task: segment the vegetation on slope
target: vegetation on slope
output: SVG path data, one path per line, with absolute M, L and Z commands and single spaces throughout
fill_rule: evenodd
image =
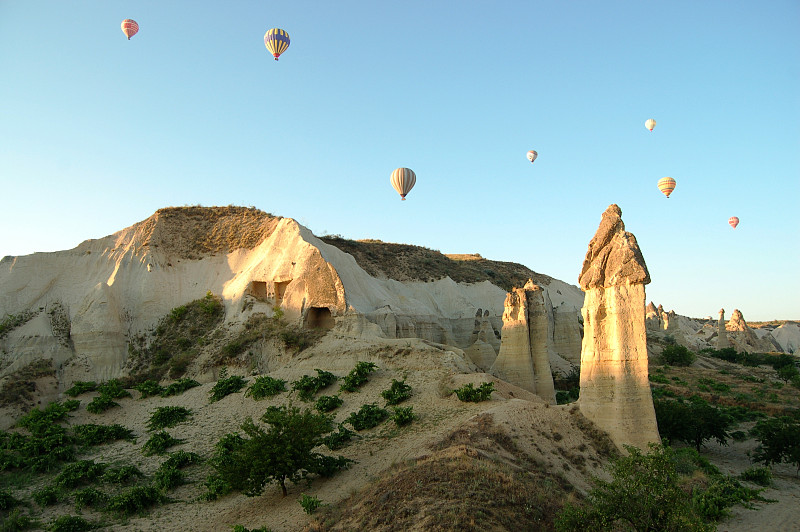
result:
M 383 242 L 379 240 L 350 240 L 334 235 L 320 237 L 323 241 L 353 256 L 361 268 L 374 277 L 394 279 L 400 281 L 431 281 L 449 277 L 456 282 L 473 283 L 488 281 L 509 292 L 513 287 L 521 287 L 530 279 L 537 283 L 549 284 L 553 279 L 548 276 L 537 273 L 522 265 L 514 263 L 488 260 L 478 255 L 445 255 L 438 251 L 419 246 Z

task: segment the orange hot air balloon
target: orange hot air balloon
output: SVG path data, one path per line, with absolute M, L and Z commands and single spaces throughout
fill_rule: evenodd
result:
M 659 180 L 657 185 L 660 191 L 668 198 L 675 188 L 676 186 L 676 182 L 673 178 L 669 177 L 664 177 Z
M 735 216 L 731 217 L 730 217 L 728 221 L 729 225 L 735 230 L 739 223 L 739 218 Z
M 139 31 L 139 26 L 137 22 L 131 19 L 124 19 L 121 24 L 121 28 L 124 34 L 127 36 L 128 40 L 133 36 Z
M 410 168 L 398 168 L 392 172 L 391 179 L 391 183 L 395 190 L 401 195 L 401 199 L 405 202 L 406 196 L 414 186 L 416 181 L 415 173 Z

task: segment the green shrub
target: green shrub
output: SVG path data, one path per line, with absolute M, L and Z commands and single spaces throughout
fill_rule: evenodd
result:
M 759 443 L 752 455 L 753 461 L 764 463 L 767 467 L 774 463 L 786 462 L 794 465 L 800 474 L 800 420 L 787 416 L 759 420 L 751 432 Z
M 87 411 L 92 413 L 99 414 L 113 407 L 119 407 L 120 405 L 113 401 L 112 397 L 101 395 L 94 398 L 87 406 Z
M 245 393 L 245 396 L 252 396 L 254 400 L 258 400 L 276 395 L 282 392 L 286 391 L 286 380 L 278 379 L 267 376 L 258 376 Z
M 159 407 L 152 413 L 147 425 L 148 430 L 150 431 L 173 427 L 182 422 L 187 420 L 192 415 L 192 411 L 184 407 L 176 406 Z
M 737 481 L 731 477 L 723 476 L 712 477 L 708 486 L 703 490 L 696 490 L 692 496 L 692 505 L 697 513 L 704 519 L 712 521 L 717 521 L 730 514 L 727 509 L 737 504 L 744 503 L 755 499 L 765 501 L 759 494 L 760 490 L 754 490 L 743 486 Z
M 800 372 L 796 366 L 792 365 L 785 365 L 787 366 L 780 367 L 777 371 L 777 376 L 786 382 L 790 382 L 794 377 L 800 376 Z
M 696 358 L 696 355 L 683 345 L 667 345 L 663 350 L 661 354 L 662 361 L 666 364 L 674 366 L 688 366 L 692 364 Z
M 103 475 L 106 465 L 101 463 L 98 464 L 91 460 L 83 460 L 66 465 L 62 470 L 53 480 L 55 486 L 61 488 L 71 489 L 83 484 L 88 484 L 99 478 Z
M 76 511 L 80 512 L 85 507 L 90 507 L 96 509 L 102 509 L 110 497 L 106 494 L 93 487 L 89 487 L 82 490 L 79 490 L 74 493 L 75 505 Z
M 226 396 L 239 391 L 244 387 L 247 382 L 247 380 L 240 376 L 227 376 L 227 368 L 223 368 L 220 373 L 219 379 L 210 392 L 210 402 L 215 402 L 220 400 Z
M 50 485 L 43 488 L 32 493 L 32 498 L 39 506 L 44 507 L 53 505 L 58 503 L 62 498 L 61 490 L 54 486 Z
M 343 404 L 343 400 L 337 395 L 333 396 L 320 396 L 315 403 L 315 407 L 318 411 L 323 412 L 329 412 L 337 408 Z
M 43 411 L 35 408 L 19 418 L 16 423 L 16 426 L 26 428 L 33 434 L 37 434 L 43 431 L 47 431 L 55 423 L 63 421 L 68 417 L 68 413 L 77 409 L 80 403 L 78 400 L 70 400 L 63 402 L 53 402 L 47 405 Z
M 122 385 L 118 379 L 113 379 L 98 386 L 97 391 L 102 395 L 114 399 L 132 397 L 130 393 L 122 387 Z
M 97 388 L 97 383 L 93 381 L 74 381 L 73 386 L 64 392 L 67 395 L 71 397 L 75 397 L 84 393 L 89 392 L 95 391 Z
M 185 474 L 179 469 L 165 463 L 155 472 L 152 485 L 160 490 L 165 492 L 173 489 L 185 483 Z
M 337 431 L 333 432 L 322 438 L 321 443 L 323 444 L 331 450 L 337 450 L 342 448 L 353 439 L 356 433 L 346 428 L 343 424 L 339 424 Z
M 163 430 L 152 435 L 148 441 L 144 445 L 142 451 L 145 456 L 150 456 L 156 454 L 164 454 L 168 448 L 185 442 L 183 440 L 175 438 Z
M 233 488 L 229 482 L 228 482 L 218 474 L 210 474 L 204 483 L 206 490 L 200 497 L 202 500 L 211 501 L 216 500 L 231 492 Z
M 391 387 L 381 392 L 381 396 L 385 401 L 387 406 L 396 405 L 410 398 L 411 396 L 411 386 L 405 384 L 405 380 L 399 381 L 392 379 Z
M 580 388 L 573 388 L 568 391 L 556 391 L 556 401 L 558 405 L 571 403 L 575 401 L 579 398 Z M 654 397 L 655 397 L 656 390 L 666 390 L 662 388 L 653 389 Z
M 301 498 L 298 501 L 305 512 L 310 515 L 314 513 L 319 507 L 323 503 L 315 496 L 310 496 L 306 494 L 302 494 Z
M 729 431 L 734 422 L 733 418 L 725 412 L 709 404 L 699 396 L 694 396 L 687 402 L 664 400 L 654 400 L 655 411 L 660 435 L 672 441 L 682 441 L 694 445 L 698 452 L 704 442 L 710 439 L 714 439 L 724 446 L 730 436 Z
M 568 503 L 558 515 L 555 522 L 556 531 L 564 532 L 569 531 L 582 532 L 588 530 L 610 530 L 667 531 L 671 530 L 714 531 L 714 527 L 705 524 L 695 510 L 678 482 L 680 476 L 676 473 L 672 450 L 666 446 L 651 444 L 647 455 L 635 447 L 625 446 L 630 455 L 612 458 L 610 466 L 611 481 L 605 481 L 596 476 L 591 479 L 593 486 L 584 505 L 578 506 Z
M 368 374 L 377 369 L 377 365 L 371 362 L 362 362 L 357 363 L 354 369 L 351 370 L 343 379 L 343 383 L 340 387 L 340 391 L 355 392 L 368 381 Z
M 166 468 L 169 467 L 180 469 L 187 466 L 200 463 L 202 462 L 202 458 L 196 453 L 181 450 L 169 454 L 167 460 L 161 466 Z
M 143 478 L 144 474 L 135 466 L 131 465 L 126 465 L 115 468 L 108 468 L 103 475 L 102 479 L 104 482 L 118 484 L 124 484 L 136 479 L 137 478 Z
M 362 405 L 362 406 L 358 412 L 354 412 L 345 420 L 352 425 L 355 430 L 359 431 L 372 428 L 376 426 L 389 417 L 389 412 L 386 410 L 377 406 L 376 403 Z
M 751 482 L 766 487 L 771 485 L 772 481 L 772 473 L 770 468 L 766 467 L 757 467 L 753 468 L 750 468 L 741 473 L 740 478 L 743 480 Z
M 186 378 L 182 378 L 177 381 L 172 383 L 165 387 L 161 395 L 163 397 L 167 397 L 171 396 L 178 395 L 191 388 L 195 387 L 200 386 L 200 383 L 192 379 Z
M 47 530 L 53 532 L 82 532 L 96 528 L 96 525 L 79 516 L 63 515 L 53 520 Z
M 418 417 L 413 413 L 413 407 L 409 406 L 410 407 L 394 407 L 393 410 L 392 419 L 396 424 L 398 426 L 404 426 L 409 424 Z
M 31 529 L 38 528 L 40 524 L 29 516 L 21 513 L 20 509 L 15 509 L 4 517 L 0 515 L 0 529 L 4 532 L 13 532 Z
M 472 383 L 465 384 L 460 388 L 454 390 L 459 400 L 466 402 L 481 402 L 489 399 L 494 389 L 494 382 L 483 382 L 476 390 Z
M 73 432 L 80 443 L 84 445 L 93 446 L 99 445 L 119 440 L 127 440 L 134 441 L 133 431 L 118 424 L 110 425 L 84 424 L 78 425 L 72 427 Z
M 144 514 L 146 510 L 153 506 L 167 501 L 166 496 L 157 488 L 153 486 L 134 486 L 110 498 L 106 507 L 107 511 L 123 516 L 129 516 L 135 514 Z
M 54 424 L 38 423 L 28 428 L 32 433 L 30 437 L 15 433 L 6 443 L 7 450 L 12 452 L 6 453 L 3 459 L 4 467 L 11 465 L 38 473 L 49 471 L 55 468 L 58 463 L 74 460 L 75 454 L 75 438 L 67 432 L 64 427 Z
M 649 374 L 649 380 L 652 382 L 662 384 L 670 384 L 670 380 L 665 376 L 661 374 Z
M 318 375 L 315 377 L 305 375 L 296 381 L 292 382 L 292 389 L 298 393 L 298 397 L 304 401 L 311 401 L 318 392 L 337 381 L 338 377 L 329 372 L 319 369 L 315 369 Z
M 149 379 L 140 383 L 132 388 L 139 391 L 141 395 L 140 399 L 142 399 L 154 396 L 158 396 L 163 393 L 164 389 L 156 380 Z
M 232 525 L 232 532 L 273 532 L 268 527 L 264 526 L 257 529 L 248 529 L 242 525 Z
M 22 504 L 20 500 L 15 498 L 12 493 L 5 489 L 0 489 L 0 508 L 4 513 Z

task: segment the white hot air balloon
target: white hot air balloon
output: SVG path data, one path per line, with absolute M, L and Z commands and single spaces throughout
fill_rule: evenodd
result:
M 406 196 L 414 186 L 416 181 L 415 173 L 410 169 L 401 167 L 393 171 L 391 177 L 391 183 L 395 190 L 401 195 L 401 200 L 406 201 Z
M 645 123 L 646 128 L 652 131 L 656 125 L 656 120 L 652 119 L 648 119 Z
M 538 156 L 538 154 L 535 150 L 531 150 L 527 152 L 527 159 L 532 163 L 535 161 Z

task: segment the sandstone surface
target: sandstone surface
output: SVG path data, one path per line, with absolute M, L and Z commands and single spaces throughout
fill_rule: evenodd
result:
M 616 446 L 631 445 L 645 450 L 650 442 L 660 442 L 648 377 L 648 361 L 645 324 L 645 284 L 650 283 L 650 276 L 634 235 L 626 231 L 618 205 L 611 205 L 603 214 L 599 227 L 589 246 L 579 279 L 579 285 L 586 295 L 583 308 L 584 332 L 581 355 L 580 408 L 582 413 L 610 435 Z

